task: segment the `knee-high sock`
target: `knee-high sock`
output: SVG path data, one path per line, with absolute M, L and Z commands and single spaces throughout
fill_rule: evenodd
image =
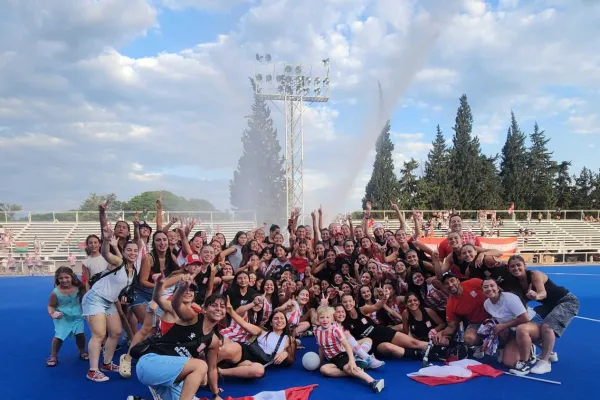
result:
M 367 351 L 360 345 L 358 343 L 354 337 L 351 337 L 348 341 L 352 348 L 356 356 L 364 360 L 368 360 L 369 359 L 368 350 Z

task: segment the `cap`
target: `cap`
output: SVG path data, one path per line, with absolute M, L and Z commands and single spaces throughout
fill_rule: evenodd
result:
M 452 271 L 448 271 L 443 274 L 441 279 L 442 283 L 447 279 L 450 278 L 456 278 L 456 276 Z
M 191 254 L 186 257 L 186 264 L 188 265 L 200 263 L 201 265 L 202 261 L 202 260 L 198 254 Z
M 373 229 L 383 228 L 383 224 L 379 222 L 377 222 L 373 225 Z
M 151 233 L 152 231 L 152 227 L 145 221 L 141 221 L 138 226 L 139 230 L 140 229 L 144 227 L 148 228 L 150 231 Z

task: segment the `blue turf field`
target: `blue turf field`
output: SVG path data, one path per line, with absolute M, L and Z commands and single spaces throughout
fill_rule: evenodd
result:
M 88 364 L 78 359 L 74 341 L 66 341 L 60 354 L 60 364 L 54 368 L 45 367 L 45 359 L 49 354 L 53 325 L 46 312 L 46 302 L 52 287 L 52 279 L 48 277 L 16 277 L 0 279 L 0 307 L 4 321 L 0 336 L 4 358 L 0 370 L 0 377 L 3 382 L 0 400 L 56 400 L 60 399 L 87 400 L 125 400 L 130 393 L 150 398 L 148 390 L 134 379 L 124 380 L 117 374 L 112 374 L 109 383 L 93 383 L 84 378 Z M 574 320 L 563 338 L 558 340 L 556 347 L 560 360 L 553 367 L 552 372 L 540 377 L 563 382 L 561 386 L 535 382 L 504 375 L 496 379 L 478 378 L 462 384 L 430 387 L 411 381 L 405 374 L 419 370 L 419 362 L 401 360 L 388 362 L 386 366 L 376 372 L 370 371 L 375 378 L 385 378 L 386 387 L 377 399 L 418 398 L 484 398 L 488 400 L 514 397 L 576 400 L 590 397 L 586 392 L 594 390 L 594 382 L 597 378 L 593 367 L 600 358 L 600 348 L 595 342 L 600 332 L 600 267 L 561 267 L 542 268 L 556 282 L 570 289 L 581 301 L 580 318 Z M 360 399 L 376 396 L 364 385 L 355 380 L 322 378 L 318 372 L 307 372 L 301 367 L 300 356 L 293 368 L 282 370 L 269 369 L 265 378 L 251 382 L 227 380 L 219 385 L 226 390 L 224 395 L 236 397 L 250 395 L 266 390 L 277 390 L 316 383 L 320 385 L 311 394 L 311 400 Z M 308 351 L 315 351 L 314 338 L 304 340 Z M 209 391 L 199 391 L 199 397 L 211 397 Z

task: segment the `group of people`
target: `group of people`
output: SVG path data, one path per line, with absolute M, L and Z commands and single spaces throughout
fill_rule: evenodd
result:
M 74 334 L 81 359 L 90 362 L 86 377 L 95 382 L 109 381 L 109 373 L 118 373 L 125 378 L 131 377 L 133 363 L 139 380 L 161 399 L 194 399 L 200 387 L 207 386 L 215 399 L 220 399 L 219 377 L 262 378 L 270 368 L 286 368 L 294 363 L 303 337 L 314 336 L 322 363 L 319 371 L 326 377 L 352 377 L 363 381 L 377 394 L 384 388 L 384 382 L 364 371 L 382 367 L 386 360 L 403 358 L 421 360 L 427 355 L 429 360 L 494 355 L 515 374 L 545 374 L 559 358 L 553 347 L 579 309 L 579 299 L 541 272 L 528 270 L 524 259 L 516 254 L 504 263 L 498 250 L 482 248 L 477 237 L 463 229 L 460 215 L 449 216 L 450 234 L 435 250 L 407 234 L 406 218 L 393 203 L 401 227 L 393 233 L 376 224 L 370 229 L 371 210 L 368 202 L 361 222 L 355 225 L 350 215 L 345 222 L 324 226 L 321 208 L 311 213 L 312 225 L 298 225 L 299 211 L 292 212 L 287 224 L 287 242 L 278 225 L 238 232 L 230 243 L 218 231 L 209 239 L 204 231 L 193 232 L 194 221 L 174 218 L 165 225 L 162 220 L 162 200 L 157 201 L 157 230 L 136 218 L 132 224 L 119 220 L 111 227 L 106 218 L 106 203 L 99 206 L 102 234 L 87 236 L 82 278 L 78 278 L 69 267 L 58 268 L 47 310 L 56 327 L 47 366 L 58 366 L 58 353 L 63 341 Z M 116 365 L 114 355 L 124 330 L 127 346 Z M 86 347 L 83 326 L 85 318 L 92 334 Z M 540 304 L 533 309 L 527 304 L 532 300 Z

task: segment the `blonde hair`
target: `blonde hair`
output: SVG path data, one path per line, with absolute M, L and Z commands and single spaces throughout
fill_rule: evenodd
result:
M 326 315 L 331 316 L 334 314 L 334 310 L 332 307 L 328 306 L 319 306 L 317 310 L 317 314 L 319 317 L 323 315 Z

